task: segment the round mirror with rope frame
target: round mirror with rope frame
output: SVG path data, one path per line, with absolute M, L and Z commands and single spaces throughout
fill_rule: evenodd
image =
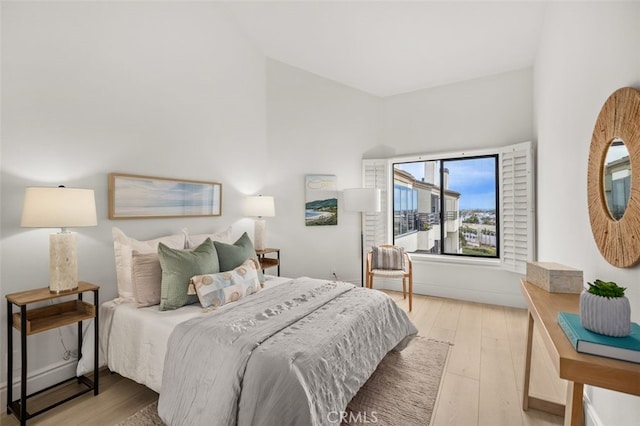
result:
M 635 266 L 640 260 L 640 91 L 630 87 L 624 87 L 611 94 L 602 107 L 595 124 L 590 148 L 588 170 L 588 205 L 591 227 L 594 239 L 602 255 L 610 264 L 621 268 Z M 624 214 L 617 220 L 612 216 L 607 203 L 604 185 L 604 177 L 606 155 L 612 142 L 617 139 L 623 140 L 629 152 L 631 175 L 630 194 Z

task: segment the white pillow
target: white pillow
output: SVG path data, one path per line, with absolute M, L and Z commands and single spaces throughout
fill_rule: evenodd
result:
M 112 230 L 118 289 L 119 297 L 129 300 L 134 300 L 134 294 L 132 282 L 132 251 L 135 250 L 140 253 L 157 253 L 157 248 L 160 241 L 169 247 L 176 249 L 185 249 L 186 240 L 184 233 L 166 236 L 146 241 L 140 241 L 127 236 L 118 227 L 113 227 Z
M 234 243 L 231 237 L 232 231 L 232 227 L 230 226 L 222 231 L 209 234 L 200 234 L 190 235 L 188 230 L 189 229 L 185 228 L 181 231 L 185 234 L 186 244 L 185 248 L 190 249 L 194 249 L 200 245 L 208 238 L 212 240 L 229 244 Z

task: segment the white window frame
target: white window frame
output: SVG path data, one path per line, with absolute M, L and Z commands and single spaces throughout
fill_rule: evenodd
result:
M 412 259 L 419 261 L 428 261 L 493 266 L 524 274 L 526 270 L 526 263 L 535 259 L 535 216 L 534 159 L 533 146 L 530 141 L 507 146 L 458 152 L 449 152 L 396 157 L 385 159 L 363 159 L 363 183 L 365 187 L 382 189 L 382 209 L 380 213 L 366 213 L 365 232 L 366 248 L 379 244 L 390 243 L 393 239 L 393 213 L 388 210 L 392 206 L 393 186 L 393 163 L 454 159 L 498 154 L 499 186 L 500 258 L 487 258 L 425 254 L 411 254 Z

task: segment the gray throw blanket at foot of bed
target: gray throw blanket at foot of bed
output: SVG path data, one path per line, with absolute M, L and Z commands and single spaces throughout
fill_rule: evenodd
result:
M 300 278 L 243 299 L 234 306 L 179 324 L 169 338 L 158 409 L 161 418 L 169 425 L 324 425 L 339 420 L 339 412 L 343 410 L 389 350 L 404 348 L 417 331 L 404 312 L 384 293 L 357 287 L 346 283 Z

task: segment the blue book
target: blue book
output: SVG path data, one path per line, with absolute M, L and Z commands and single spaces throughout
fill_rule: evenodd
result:
M 565 312 L 558 312 L 558 323 L 577 352 L 585 353 L 638 363 L 640 363 L 640 326 L 636 323 L 631 323 L 631 331 L 630 335 L 623 337 L 611 337 L 589 331 L 582 326 L 579 315 Z

